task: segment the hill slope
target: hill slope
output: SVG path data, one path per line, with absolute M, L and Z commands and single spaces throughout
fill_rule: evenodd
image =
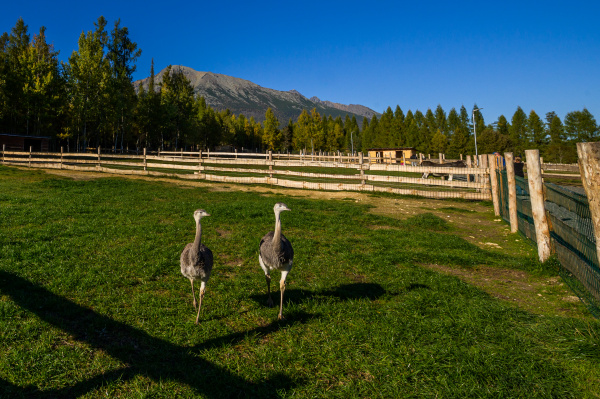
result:
M 331 116 L 335 118 L 340 115 L 343 119 L 347 115 L 356 117 L 359 125 L 364 117 L 371 118 L 378 113 L 362 105 L 344 105 L 320 100 L 315 97 L 309 99 L 295 90 L 287 91 L 280 91 L 262 87 L 249 81 L 225 75 L 208 72 L 198 72 L 191 68 L 183 66 L 174 66 L 171 68 L 179 70 L 190 80 L 196 95 L 204 97 L 208 105 L 217 111 L 228 109 L 234 114 L 242 114 L 249 118 L 254 117 L 256 121 L 263 121 L 268 108 L 271 108 L 281 124 L 286 124 L 289 119 L 296 120 L 304 108 L 309 111 L 315 108 L 323 116 Z M 133 82 L 136 89 L 142 84 L 147 90 L 150 78 Z M 155 76 L 155 83 L 158 87 L 167 68 L 165 68 Z

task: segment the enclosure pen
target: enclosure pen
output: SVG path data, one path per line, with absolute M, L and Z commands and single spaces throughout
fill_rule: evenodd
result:
M 150 152 L 143 148 L 143 155 L 132 155 L 94 149 L 94 153 L 66 153 L 62 148 L 60 153 L 3 151 L 3 164 L 42 168 L 56 168 L 83 171 L 97 171 L 116 174 L 147 175 L 232 183 L 263 184 L 285 187 L 323 190 L 381 192 L 435 198 L 457 198 L 471 200 L 491 200 L 491 190 L 488 167 L 484 164 L 461 167 L 444 167 L 441 163 L 422 167 L 416 162 L 404 164 L 378 163 L 360 153 L 356 156 L 336 154 L 332 155 L 282 154 L 265 153 L 164 151 Z

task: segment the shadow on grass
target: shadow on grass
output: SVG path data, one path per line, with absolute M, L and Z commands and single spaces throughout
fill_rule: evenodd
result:
M 337 298 L 343 301 L 363 299 L 375 300 L 388 293 L 381 285 L 374 283 L 354 283 L 341 285 L 330 290 L 314 292 L 300 289 L 285 289 L 284 302 L 288 303 L 299 304 L 311 299 L 321 297 L 330 297 Z M 266 304 L 268 296 L 266 292 L 265 293 L 252 295 L 251 298 L 261 304 Z M 279 290 L 272 291 L 272 295 L 277 307 L 278 307 Z
M 103 351 L 128 366 L 76 383 L 72 386 L 56 389 L 40 390 L 36 387 L 21 387 L 0 379 L 0 388 L 8 397 L 71 398 L 79 397 L 96 389 L 116 381 L 126 381 L 138 375 L 143 375 L 157 382 L 164 380 L 174 380 L 192 387 L 198 393 L 208 398 L 233 397 L 278 397 L 278 391 L 292 389 L 295 384 L 285 374 L 274 374 L 270 379 L 256 383 L 248 381 L 220 367 L 193 354 L 190 348 L 180 347 L 163 340 L 152 337 L 143 331 L 101 315 L 68 300 L 11 273 L 0 271 L 0 292 L 11 297 L 15 303 L 33 313 L 42 320 L 70 334 L 75 339 Z M 289 320 L 278 322 L 242 333 L 234 334 L 208 341 L 192 349 L 199 350 L 241 340 L 254 333 L 268 334 L 287 324 L 301 323 L 312 316 L 296 312 Z

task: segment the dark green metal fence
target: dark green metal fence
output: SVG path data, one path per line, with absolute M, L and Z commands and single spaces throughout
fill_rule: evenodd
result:
M 545 208 L 549 223 L 552 246 L 561 265 L 561 275 L 587 306 L 595 317 L 600 317 L 600 268 L 596 251 L 595 239 L 588 202 L 585 196 L 558 185 L 550 183 L 544 183 Z M 532 243 L 536 243 L 536 236 L 530 201 L 528 183 L 527 179 L 516 176 L 517 204 L 517 215 L 519 232 L 529 239 Z M 507 174 L 504 169 L 497 173 L 499 185 L 500 207 L 501 216 L 510 223 L 508 199 L 508 185 Z

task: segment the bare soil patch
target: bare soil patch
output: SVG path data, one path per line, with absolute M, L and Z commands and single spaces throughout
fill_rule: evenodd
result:
M 570 317 L 582 317 L 586 312 L 578 297 L 574 296 L 571 290 L 557 277 L 546 278 L 533 276 L 525 271 L 481 266 L 471 269 L 450 267 L 445 265 L 430 264 L 421 266 L 446 274 L 454 276 L 469 284 L 476 286 L 494 297 L 511 303 L 528 312 L 550 316 L 555 315 Z

